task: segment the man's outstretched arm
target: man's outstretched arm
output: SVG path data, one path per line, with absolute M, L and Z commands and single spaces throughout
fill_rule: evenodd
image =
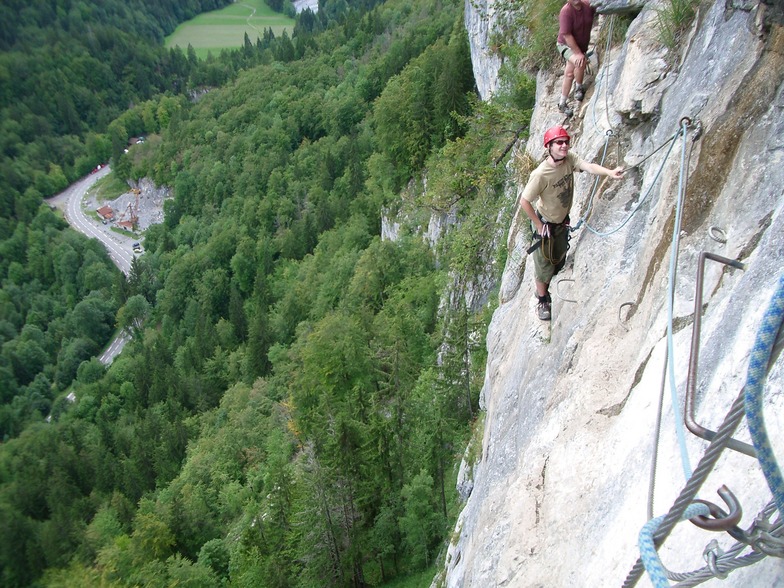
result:
M 622 178 L 625 170 L 624 166 L 619 166 L 613 169 L 610 169 L 594 163 L 585 162 L 581 162 L 580 169 L 596 175 L 606 176 L 616 180 Z

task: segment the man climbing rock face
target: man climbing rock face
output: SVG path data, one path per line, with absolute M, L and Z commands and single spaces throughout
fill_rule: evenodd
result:
M 541 239 L 541 244 L 532 254 L 535 267 L 535 283 L 538 300 L 537 313 L 541 320 L 551 320 L 551 301 L 549 285 L 553 277 L 563 268 L 568 248 L 569 224 L 569 212 L 573 202 L 574 171 L 583 171 L 616 179 L 623 178 L 623 166 L 611 170 L 600 165 L 583 161 L 575 154 L 569 152 L 571 138 L 563 126 L 554 126 L 544 133 L 544 146 L 547 151 L 547 157 L 531 174 L 518 200 L 518 206 L 512 222 L 515 226 L 521 208 L 525 211 L 532 223 L 536 238 Z
M 573 81 L 575 82 L 575 100 L 582 101 L 585 94 L 583 83 L 587 60 L 585 53 L 588 51 L 595 10 L 587 0 L 568 0 L 559 13 L 559 31 L 557 39 L 557 49 L 559 53 L 566 61 L 564 75 L 558 109 L 568 117 L 573 116 L 573 111 L 567 104 Z

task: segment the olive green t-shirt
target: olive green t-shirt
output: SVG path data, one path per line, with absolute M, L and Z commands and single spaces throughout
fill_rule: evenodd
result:
M 557 224 L 563 222 L 572 206 L 574 181 L 574 171 L 581 171 L 580 165 L 581 161 L 577 155 L 570 152 L 562 164 L 554 167 L 545 159 L 531 174 L 523 192 L 522 197 L 532 204 L 545 221 Z

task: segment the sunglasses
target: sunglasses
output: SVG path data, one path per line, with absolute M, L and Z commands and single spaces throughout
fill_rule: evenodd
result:
M 570 142 L 570 140 L 566 139 L 556 139 L 558 140 L 553 140 L 552 143 L 556 145 L 565 145 L 569 146 Z

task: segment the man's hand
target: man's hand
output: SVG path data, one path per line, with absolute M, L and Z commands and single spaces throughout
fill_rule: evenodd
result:
M 569 57 L 569 61 L 578 69 L 583 69 L 586 63 L 586 57 L 578 45 L 572 34 L 566 33 L 564 36 L 564 43 L 569 47 L 572 52 L 571 56 Z
M 625 172 L 625 168 L 621 166 L 611 169 L 607 168 L 595 163 L 581 162 L 579 169 L 592 174 L 609 177 L 617 180 L 622 178 Z

